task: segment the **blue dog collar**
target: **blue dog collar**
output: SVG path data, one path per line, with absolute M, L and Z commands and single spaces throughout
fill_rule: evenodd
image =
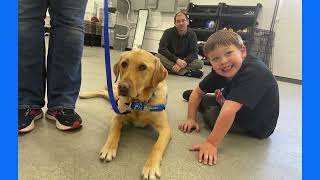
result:
M 165 110 L 165 106 L 167 105 L 163 104 L 159 104 L 154 106 L 150 106 L 146 104 L 143 102 L 138 101 L 134 101 L 130 103 L 129 106 L 128 110 L 130 111 L 131 110 L 146 111 L 155 112 L 159 112 Z
M 127 114 L 131 112 L 133 110 L 138 111 L 142 111 L 159 112 L 165 110 L 165 108 L 166 104 L 159 104 L 154 106 L 150 106 L 144 103 L 145 102 L 138 101 L 134 101 L 132 102 L 128 105 L 128 109 L 124 112 L 120 114 Z M 118 100 L 116 103 L 118 104 Z

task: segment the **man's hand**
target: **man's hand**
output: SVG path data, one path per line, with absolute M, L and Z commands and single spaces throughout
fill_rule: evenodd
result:
M 212 165 L 217 163 L 217 147 L 216 147 L 207 141 L 201 144 L 196 144 L 192 145 L 191 151 L 199 151 L 198 154 L 198 160 L 199 162 L 204 164 L 205 165 Z
M 186 61 L 183 60 L 179 58 L 176 60 L 176 64 L 178 64 L 181 68 L 185 68 L 187 65 Z
M 197 124 L 196 120 L 188 119 L 187 120 L 181 123 L 180 123 L 178 128 L 185 133 L 187 132 L 190 133 L 192 129 L 196 129 L 196 132 L 199 132 L 200 130 L 198 123 Z
M 175 64 L 172 68 L 173 71 L 177 73 L 181 70 L 181 67 L 177 64 Z

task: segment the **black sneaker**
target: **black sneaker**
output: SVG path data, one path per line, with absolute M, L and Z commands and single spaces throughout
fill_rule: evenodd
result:
M 204 65 L 211 66 L 211 64 L 209 60 L 205 59 L 204 60 L 203 59 Z
M 182 95 L 185 100 L 188 101 L 190 96 L 192 92 L 192 90 L 187 90 L 183 92 L 183 95 Z
M 18 133 L 25 133 L 29 132 L 33 130 L 35 125 L 34 124 L 34 120 L 37 120 L 42 118 L 43 116 L 43 111 L 40 109 L 32 109 L 28 108 L 26 109 L 18 109 Z
M 203 72 L 199 70 L 189 70 L 183 75 L 186 76 L 190 77 L 201 78 L 203 76 Z
M 61 130 L 68 130 L 80 128 L 82 125 L 82 120 L 80 116 L 72 109 L 63 109 L 51 110 L 49 109 L 46 113 L 46 115 L 45 115 L 47 119 L 54 120 L 56 121 L 56 127 Z

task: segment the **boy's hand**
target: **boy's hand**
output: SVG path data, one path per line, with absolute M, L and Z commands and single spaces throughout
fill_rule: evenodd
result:
M 204 164 L 205 165 L 212 165 L 217 163 L 217 147 L 216 147 L 207 141 L 201 144 L 194 144 L 190 150 L 191 151 L 199 151 L 198 154 L 198 160 L 199 162 Z
M 199 133 L 200 129 L 198 124 L 195 120 L 189 119 L 187 119 L 187 120 L 181 123 L 180 123 L 178 128 L 185 133 L 187 132 L 190 133 L 192 129 L 194 129 L 195 128 L 197 133 L 198 131 Z

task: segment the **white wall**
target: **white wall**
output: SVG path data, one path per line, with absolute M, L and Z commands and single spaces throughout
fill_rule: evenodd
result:
M 295 79 L 302 80 L 302 4 L 301 0 L 282 0 L 279 8 L 278 15 L 279 21 L 276 25 L 275 29 L 276 35 L 274 47 L 273 60 L 273 71 L 274 75 Z
M 104 0 L 88 0 L 86 8 L 85 15 L 84 19 L 90 21 L 92 16 L 96 13 L 97 17 L 100 18 L 99 15 L 100 15 L 99 13 L 99 9 L 104 7 Z M 112 1 L 108 0 L 109 6 L 117 6 L 115 5 L 114 5 Z M 97 12 L 95 12 L 95 7 L 97 8 Z

